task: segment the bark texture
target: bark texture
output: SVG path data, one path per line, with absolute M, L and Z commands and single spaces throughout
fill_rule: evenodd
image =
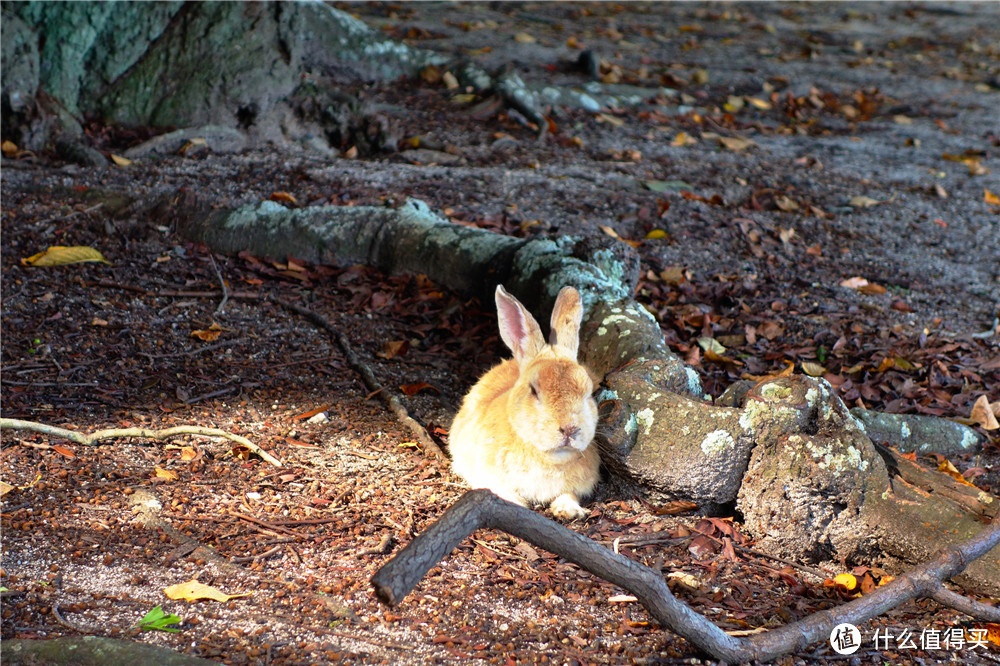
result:
M 8 664 L 74 664 L 82 666 L 133 666 L 137 664 L 157 664 L 163 666 L 200 666 L 212 664 L 217 662 L 175 652 L 166 648 L 133 642 L 93 636 L 75 636 L 46 640 L 9 639 L 3 641 L 3 663 Z
M 385 38 L 348 14 L 319 2 L 234 3 L 226 2 L 81 2 L 68 3 L 26 2 L 4 3 L 3 90 L 4 136 L 31 150 L 41 149 L 61 131 L 79 136 L 82 117 L 98 117 L 108 122 L 144 126 L 187 126 L 218 125 L 243 130 L 260 141 L 324 139 L 309 140 L 312 148 L 339 149 L 338 143 L 364 139 L 373 145 L 358 147 L 364 152 L 391 144 L 358 103 L 335 90 L 343 83 L 411 75 L 425 65 L 442 59 Z

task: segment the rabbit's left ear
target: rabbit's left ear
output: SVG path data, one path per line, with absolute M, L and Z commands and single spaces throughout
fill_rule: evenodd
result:
M 527 309 L 515 298 L 506 291 L 502 285 L 498 285 L 495 294 L 497 308 L 499 329 L 503 341 L 513 353 L 515 359 L 519 365 L 523 366 L 542 350 L 544 346 L 544 340 L 539 325 Z
M 558 347 L 568 352 L 576 359 L 579 343 L 579 332 L 582 316 L 582 307 L 579 293 L 575 288 L 567 286 L 562 288 L 557 297 L 551 317 L 549 344 L 554 347 Z

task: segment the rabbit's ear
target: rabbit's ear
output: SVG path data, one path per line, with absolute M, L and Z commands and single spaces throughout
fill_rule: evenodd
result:
M 579 343 L 579 332 L 582 315 L 582 307 L 579 292 L 572 287 L 567 286 L 562 288 L 557 297 L 551 317 L 550 328 L 550 344 L 554 347 L 559 347 L 568 352 L 576 359 Z
M 502 285 L 498 285 L 496 291 L 496 301 L 500 334 L 504 342 L 513 353 L 516 361 L 520 364 L 536 355 L 544 346 L 544 340 L 537 322 L 524 306 L 505 290 Z

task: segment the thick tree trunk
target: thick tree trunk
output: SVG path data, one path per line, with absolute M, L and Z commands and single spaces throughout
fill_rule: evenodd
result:
M 326 152 L 356 145 L 363 153 L 391 146 L 392 140 L 366 118 L 360 104 L 336 91 L 339 84 L 416 74 L 423 66 L 443 59 L 386 38 L 350 15 L 320 2 L 100 2 L 88 1 L 67 3 L 33 2 L 3 3 L 3 135 L 25 148 L 38 151 L 62 132 L 79 136 L 83 117 L 97 117 L 108 122 L 149 127 L 218 125 L 247 132 L 253 140 L 270 142 L 299 141 Z
M 423 273 L 441 285 L 487 302 L 499 282 L 537 313 L 549 311 L 560 287 L 570 284 L 580 290 L 585 310 L 581 336 L 581 359 L 605 380 L 600 398 L 604 422 L 600 444 L 604 460 L 614 474 L 654 500 L 682 499 L 696 502 L 706 513 L 738 508 L 759 545 L 773 553 L 809 561 L 832 559 L 869 562 L 884 555 L 911 562 L 925 559 L 930 552 L 961 541 L 980 530 L 1000 505 L 987 495 L 973 497 L 952 478 L 937 472 L 922 472 L 918 484 L 909 464 L 871 442 L 864 423 L 884 425 L 887 421 L 871 414 L 853 415 L 825 382 L 804 376 L 780 378 L 740 388 L 714 404 L 703 397 L 698 375 L 667 349 L 655 319 L 631 298 L 637 278 L 637 260 L 628 246 L 609 239 L 578 241 L 571 238 L 522 240 L 450 223 L 414 199 L 396 208 L 330 206 L 291 210 L 273 202 L 205 214 L 189 201 L 176 200 L 166 216 L 179 220 L 181 233 L 225 252 L 247 251 L 279 257 L 291 255 L 313 262 L 366 263 L 388 273 Z M 1000 548 L 969 567 L 964 583 L 986 593 L 1000 593 Z M 923 432 L 960 432 L 965 440 L 977 438 L 970 429 L 948 423 L 946 431 L 922 421 Z

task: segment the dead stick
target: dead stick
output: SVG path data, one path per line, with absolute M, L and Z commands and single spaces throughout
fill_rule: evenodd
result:
M 269 523 L 265 521 L 237 512 L 229 512 L 233 516 L 256 525 L 265 529 L 286 534 L 300 539 L 305 538 L 301 534 L 290 529 Z
M 498 498 L 487 490 L 471 490 L 376 573 L 371 580 L 377 595 L 390 606 L 401 601 L 428 571 L 477 529 L 495 528 L 522 539 L 571 561 L 603 579 L 627 590 L 637 597 L 657 623 L 672 630 L 713 657 L 728 663 L 768 661 L 787 653 L 800 651 L 812 644 L 828 638 L 836 625 L 845 622 L 858 625 L 917 597 L 934 597 L 942 604 L 949 597 L 938 593 L 942 581 L 961 573 L 970 563 L 1000 544 L 1000 520 L 965 543 L 944 548 L 936 558 L 912 569 L 871 593 L 833 609 L 820 611 L 801 620 L 759 635 L 741 638 L 731 636 L 675 597 L 668 588 L 661 573 L 612 552 L 593 541 L 533 511 Z M 967 605 L 962 612 L 974 609 Z
M 350 366 L 359 374 L 370 391 L 376 392 L 382 401 L 403 425 L 409 429 L 425 452 L 429 452 L 443 460 L 448 459 L 422 425 L 410 416 L 396 395 L 380 384 L 369 366 L 362 361 L 345 335 L 324 317 L 307 308 L 272 296 L 273 302 L 306 318 L 333 335 L 344 354 Z
M 196 291 L 174 290 L 162 290 L 158 291 L 132 285 L 121 284 L 108 281 L 96 281 L 82 280 L 81 285 L 88 287 L 102 287 L 130 291 L 156 297 L 212 298 L 216 298 L 221 295 L 219 291 Z M 261 294 L 254 292 L 230 292 L 227 297 L 232 298 L 256 300 L 262 298 Z
M 226 282 L 221 273 L 216 262 L 213 254 L 209 253 L 209 257 L 213 268 L 214 269 L 221 286 L 223 297 L 220 303 L 215 310 L 215 315 L 220 315 L 224 310 L 225 306 L 229 299 L 229 291 Z
M 244 437 L 221 430 L 196 426 L 179 426 L 158 430 L 142 428 L 104 429 L 87 434 L 35 422 L 4 418 L 0 418 L 0 429 L 27 430 L 65 439 L 83 445 L 91 446 L 102 440 L 129 437 L 163 440 L 180 435 L 197 435 L 216 438 L 223 438 L 234 441 L 250 450 L 272 465 L 282 467 L 281 461 Z

